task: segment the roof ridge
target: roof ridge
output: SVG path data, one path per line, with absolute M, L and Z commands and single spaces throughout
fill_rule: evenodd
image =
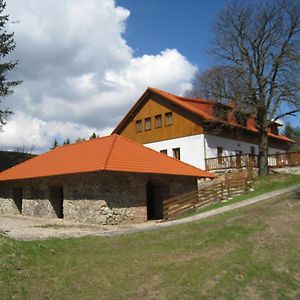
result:
M 107 156 L 104 162 L 104 166 L 103 166 L 102 170 L 106 170 L 109 160 L 111 156 L 114 145 L 118 136 L 119 135 L 114 134 L 107 137 L 113 137 L 112 140 L 111 145 L 110 143 L 110 148 L 108 152 Z
M 193 102 L 205 104 L 213 104 L 216 103 L 212 100 L 209 100 L 201 98 L 194 98 L 179 96 L 177 96 L 178 99 L 182 101 L 191 102 Z
M 156 153 L 156 154 L 165 156 L 168 159 L 175 160 L 175 161 L 186 165 L 195 169 L 199 171 L 199 170 L 203 172 L 208 173 L 210 177 L 214 177 L 212 176 L 215 175 L 205 170 L 203 170 L 194 166 L 190 164 L 177 159 L 167 155 L 161 153 L 148 147 L 141 144 L 126 137 L 118 135 L 119 134 L 113 134 L 132 143 L 143 147 L 152 152 Z

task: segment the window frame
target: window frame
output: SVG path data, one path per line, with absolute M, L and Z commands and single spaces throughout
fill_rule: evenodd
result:
M 152 123 L 151 125 L 152 122 L 151 117 L 148 117 L 144 119 L 144 130 L 147 131 L 148 131 L 152 129 Z M 149 123 L 149 129 L 147 126 Z
M 166 127 L 174 125 L 173 124 L 173 116 L 172 112 L 166 112 L 165 115 L 165 125 Z
M 142 124 L 142 120 L 140 119 L 135 121 L 136 127 L 136 133 L 141 132 L 142 132 L 142 128 L 143 128 Z
M 173 158 L 180 160 L 181 158 L 180 147 L 175 147 L 177 148 L 172 148 L 173 156 Z
M 155 128 L 162 128 L 162 115 L 160 114 L 156 115 L 155 116 Z M 158 122 L 159 120 L 160 122 L 161 123 Z

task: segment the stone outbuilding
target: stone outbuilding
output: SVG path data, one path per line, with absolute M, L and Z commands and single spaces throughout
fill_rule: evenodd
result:
M 61 218 L 83 222 L 101 224 L 117 224 L 127 222 L 142 222 L 152 219 L 162 219 L 162 204 L 164 199 L 192 191 L 197 188 L 197 178 L 213 178 L 214 175 L 157 152 L 118 135 L 114 135 L 69 145 L 62 146 L 24 162 L 0 173 L 0 214 L 18 214 L 50 218 Z

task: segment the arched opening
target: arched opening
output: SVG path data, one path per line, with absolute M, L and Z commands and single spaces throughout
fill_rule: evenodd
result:
M 162 219 L 163 217 L 163 200 L 169 198 L 169 189 L 168 185 L 154 184 L 153 182 L 149 181 L 146 188 L 147 190 L 147 219 L 150 220 Z

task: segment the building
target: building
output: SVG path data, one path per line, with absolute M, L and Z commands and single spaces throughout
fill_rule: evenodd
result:
M 216 158 L 219 165 L 221 165 L 225 162 L 224 157 L 233 155 L 236 156 L 236 165 L 241 165 L 242 154 L 249 154 L 254 155 L 258 154 L 258 136 L 254 118 L 250 116 L 246 118 L 238 120 L 233 111 L 233 105 L 222 105 L 222 110 L 225 112 L 222 118 L 216 116 L 215 103 L 204 99 L 183 97 L 152 88 L 148 88 L 116 127 L 113 132 L 145 145 L 146 146 L 160 152 L 176 158 L 202 169 L 207 169 L 207 162 L 211 159 Z M 272 154 L 285 151 L 292 141 L 286 137 L 279 134 L 278 129 L 279 123 L 272 123 L 269 129 L 269 153 Z
M 15 166 L 0 173 L 0 214 L 16 214 L 52 218 L 63 218 L 69 220 L 101 224 L 115 224 L 127 222 L 138 222 L 162 218 L 162 203 L 165 199 L 195 190 L 197 186 L 197 178 L 213 178 L 214 175 L 168 157 L 118 135 L 112 135 L 107 137 L 99 138 L 88 141 L 62 146 Z

